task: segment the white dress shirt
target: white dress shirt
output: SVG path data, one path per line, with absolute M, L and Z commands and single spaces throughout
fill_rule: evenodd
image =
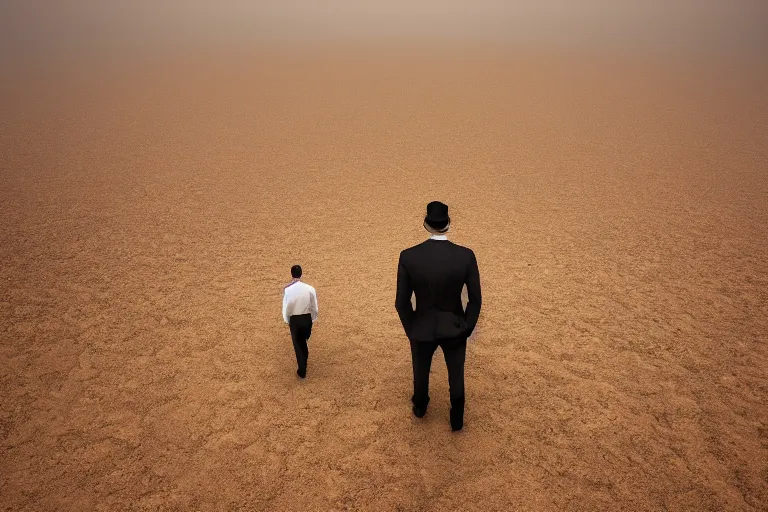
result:
M 298 280 L 296 280 L 285 287 L 284 291 L 282 311 L 283 318 L 286 323 L 289 323 L 290 317 L 294 315 L 311 314 L 312 322 L 316 321 L 318 314 L 318 303 L 315 289 L 311 286 Z
M 430 236 L 430 239 L 435 240 L 447 240 L 447 235 L 442 235 L 434 234 Z

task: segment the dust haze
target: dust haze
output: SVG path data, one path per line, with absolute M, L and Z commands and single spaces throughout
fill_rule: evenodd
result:
M 71 0 L 53 3 L 12 1 L 0 6 L 0 39 L 5 57 L 34 54 L 72 53 L 125 48 L 149 50 L 188 44 L 249 46 L 267 42 L 313 44 L 319 41 L 366 41 L 389 42 L 417 40 L 502 43 L 509 45 L 609 47 L 621 49 L 663 51 L 687 51 L 760 55 L 768 48 L 768 3 L 750 0 L 720 1 L 706 0 L 623 2 L 601 0 L 483 1 L 477 2 L 405 0 L 361 2 L 348 0 L 298 1 L 170 1 L 106 2 Z

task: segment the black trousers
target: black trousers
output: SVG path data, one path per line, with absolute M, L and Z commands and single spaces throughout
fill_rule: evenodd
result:
M 414 383 L 414 393 L 411 401 L 420 408 L 426 408 L 429 401 L 429 377 L 432 359 L 434 353 L 438 347 L 442 348 L 448 372 L 450 397 L 452 406 L 463 411 L 464 403 L 464 370 L 466 350 L 466 338 L 459 339 L 445 340 L 430 342 L 410 342 L 412 356 Z
M 308 352 L 307 340 L 311 337 L 312 321 L 311 314 L 304 314 L 302 315 L 294 315 L 289 318 L 289 326 L 298 366 L 299 371 L 305 372 L 307 368 Z

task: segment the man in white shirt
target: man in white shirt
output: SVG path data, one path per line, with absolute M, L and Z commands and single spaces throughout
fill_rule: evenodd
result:
M 298 365 L 297 373 L 302 380 L 306 375 L 308 355 L 308 348 L 307 341 L 310 337 L 313 323 L 317 320 L 318 312 L 318 304 L 315 288 L 301 281 L 302 269 L 298 264 L 291 267 L 292 281 L 285 286 L 284 291 L 282 310 L 283 319 L 289 326 Z

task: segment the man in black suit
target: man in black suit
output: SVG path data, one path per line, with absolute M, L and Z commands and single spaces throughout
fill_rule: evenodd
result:
M 401 252 L 398 265 L 396 308 L 411 346 L 414 379 L 413 414 L 420 418 L 424 416 L 430 399 L 428 393 L 430 368 L 433 355 L 438 346 L 442 349 L 448 370 L 451 406 L 450 419 L 452 430 L 457 431 L 463 428 L 464 402 L 464 368 L 467 340 L 477 323 L 481 307 L 481 290 L 478 266 L 473 250 L 448 241 L 446 235 L 450 225 L 447 205 L 436 201 L 428 203 L 424 226 L 431 235 L 430 239 Z M 462 305 L 461 293 L 466 283 L 469 299 L 465 312 Z M 415 292 L 416 308 L 414 312 L 411 303 L 411 294 Z

